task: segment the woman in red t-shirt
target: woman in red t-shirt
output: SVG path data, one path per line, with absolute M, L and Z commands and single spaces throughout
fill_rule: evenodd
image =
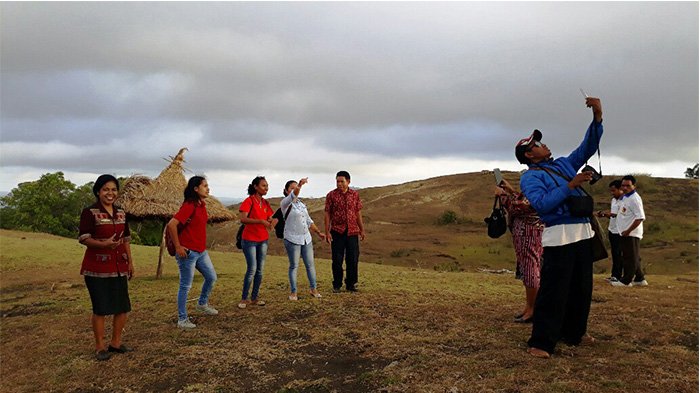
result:
M 106 174 L 98 177 L 93 187 L 93 192 L 97 199 L 96 203 L 82 211 L 79 229 L 79 242 L 87 247 L 84 256 L 81 269 L 91 299 L 93 311 L 92 326 L 96 344 L 96 360 L 108 360 L 112 353 L 124 353 L 132 350 L 121 343 L 121 335 L 127 320 L 127 314 L 131 309 L 127 280 L 133 277 L 133 263 L 130 248 L 130 233 L 125 212 L 114 204 L 118 196 L 119 182 L 114 176 Z M 106 350 L 104 343 L 104 327 L 106 315 L 113 315 L 112 339 Z
M 192 285 L 195 268 L 203 275 L 204 281 L 196 310 L 207 315 L 217 315 L 219 311 L 208 305 L 208 299 L 214 284 L 217 279 L 217 275 L 206 248 L 206 227 L 208 216 L 204 200 L 209 196 L 209 187 L 206 179 L 201 176 L 193 176 L 189 180 L 184 193 L 184 201 L 179 210 L 169 222 L 167 227 L 176 249 L 175 257 L 180 271 L 180 283 L 177 297 L 178 311 L 178 321 L 177 326 L 182 329 L 192 329 L 197 326 L 189 320 L 186 304 L 188 293 Z M 178 227 L 181 223 L 185 225 L 178 234 Z
M 262 280 L 264 263 L 268 247 L 269 231 L 275 226 L 277 219 L 272 219 L 273 211 L 268 201 L 263 198 L 268 192 L 268 184 L 264 176 L 257 176 L 248 187 L 248 198 L 244 200 L 239 209 L 241 223 L 245 225 L 242 235 L 242 250 L 246 258 L 247 268 L 243 283 L 242 300 L 237 306 L 244 309 L 249 303 L 261 306 L 265 305 L 264 301 L 258 299 L 260 285 Z M 251 299 L 248 301 L 248 294 L 252 283 Z

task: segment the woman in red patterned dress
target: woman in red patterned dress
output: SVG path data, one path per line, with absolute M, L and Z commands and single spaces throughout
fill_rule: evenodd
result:
M 121 343 L 122 332 L 127 320 L 127 314 L 131 309 L 127 279 L 132 279 L 134 271 L 130 247 L 130 231 L 126 219 L 126 213 L 114 204 L 119 192 L 119 182 L 113 175 L 102 175 L 95 181 L 93 192 L 97 199 L 96 203 L 82 211 L 79 229 L 79 242 L 87 247 L 84 256 L 80 272 L 83 276 L 91 298 L 93 313 L 91 320 L 95 339 L 97 360 L 108 360 L 112 353 L 124 353 L 132 350 Z M 105 348 L 104 329 L 106 315 L 113 315 L 112 339 L 109 345 Z
M 507 181 L 503 180 L 500 187 L 496 187 L 495 194 L 500 197 L 500 202 L 507 209 L 509 225 L 512 235 L 518 270 L 521 274 L 526 294 L 526 306 L 522 313 L 516 316 L 514 321 L 520 323 L 530 323 L 534 311 L 535 301 L 539 287 L 541 263 L 541 259 L 543 251 L 542 242 L 542 233 L 544 225 L 524 194 L 516 191 Z

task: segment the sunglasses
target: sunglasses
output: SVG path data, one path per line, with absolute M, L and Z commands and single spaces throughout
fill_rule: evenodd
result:
M 531 146 L 528 147 L 527 151 L 533 150 L 532 149 L 532 148 L 537 147 L 541 147 L 544 145 L 539 141 L 534 141 Z

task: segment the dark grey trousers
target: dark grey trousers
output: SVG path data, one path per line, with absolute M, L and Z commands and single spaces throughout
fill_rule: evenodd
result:
M 638 282 L 644 280 L 644 274 L 641 267 L 641 260 L 639 251 L 640 247 L 640 238 L 628 236 L 620 238 L 620 244 L 622 253 L 623 265 L 623 275 L 620 281 L 625 284 L 628 284 L 634 280 Z
M 348 289 L 353 288 L 358 281 L 358 266 L 360 250 L 359 247 L 359 238 L 357 235 L 349 236 L 346 232 L 341 234 L 331 230 L 332 240 L 331 244 L 332 258 L 333 288 L 341 288 L 343 281 L 343 261 L 345 258 L 346 270 L 345 284 Z

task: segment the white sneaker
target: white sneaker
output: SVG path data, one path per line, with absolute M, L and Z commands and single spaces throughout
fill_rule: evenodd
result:
M 192 329 L 196 328 L 196 325 L 195 324 L 191 322 L 189 318 L 188 318 L 184 320 L 179 320 L 177 324 L 178 328 L 187 330 L 188 329 Z
M 626 287 L 633 286 L 630 284 L 625 284 L 620 281 L 611 281 L 610 284 L 611 286 L 620 287 Z
M 203 313 L 207 315 L 218 315 L 218 310 L 215 309 L 207 304 L 203 305 L 197 305 L 196 310 Z
M 647 286 L 649 285 L 647 281 L 645 280 L 641 280 L 643 281 L 632 281 L 631 284 L 633 286 Z

